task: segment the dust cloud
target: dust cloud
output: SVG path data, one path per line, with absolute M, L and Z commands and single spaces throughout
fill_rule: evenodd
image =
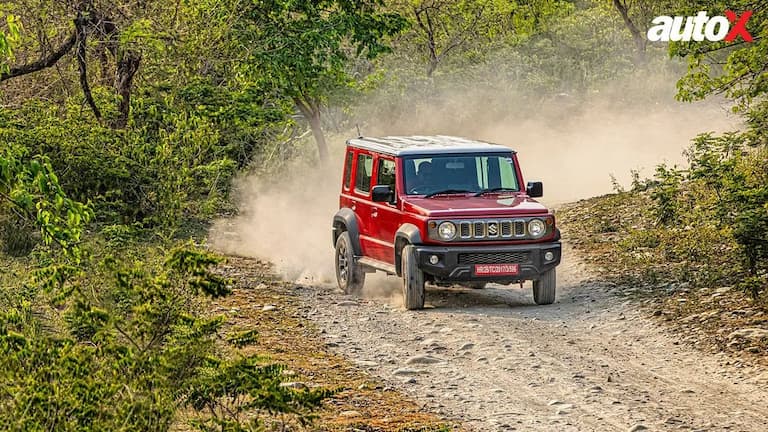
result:
M 364 135 L 438 134 L 455 135 L 490 141 L 509 146 L 518 152 L 525 179 L 543 181 L 545 186 L 545 204 L 554 205 L 612 192 L 611 175 L 624 185 L 629 185 L 631 169 L 650 176 L 658 163 L 684 163 L 683 151 L 695 135 L 706 131 L 721 132 L 738 128 L 738 122 L 718 103 L 687 104 L 675 102 L 671 88 L 665 99 L 637 98 L 618 92 L 597 93 L 578 98 L 562 94 L 534 104 L 510 98 L 508 115 L 490 114 L 486 108 L 500 101 L 490 101 L 488 92 L 467 92 L 441 96 L 441 103 L 410 103 L 406 99 L 398 109 L 376 110 L 376 100 L 357 111 Z M 304 161 L 291 164 L 280 175 L 267 178 L 255 176 L 241 178 L 237 185 L 239 213 L 235 218 L 218 221 L 211 230 L 210 244 L 221 252 L 269 259 L 286 279 L 300 283 L 335 284 L 331 238 L 331 222 L 338 205 L 343 158 L 344 140 L 357 134 L 351 131 L 337 135 L 329 135 L 332 161 L 325 166 Z M 371 296 L 399 299 L 397 279 L 368 275 L 366 286 Z M 307 143 L 307 151 L 314 150 L 312 143 Z

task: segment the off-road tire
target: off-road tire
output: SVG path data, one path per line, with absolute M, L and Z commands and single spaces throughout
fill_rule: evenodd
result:
M 403 289 L 404 307 L 408 310 L 412 310 L 423 309 L 425 298 L 425 285 L 424 274 L 422 270 L 418 268 L 415 249 L 413 245 L 407 245 L 402 249 L 401 258 L 401 265 L 403 280 Z
M 365 280 L 365 273 L 360 265 L 355 261 L 354 256 L 351 239 L 348 232 L 344 231 L 338 238 L 336 242 L 335 263 L 336 276 L 338 285 L 341 290 L 348 294 L 358 294 L 362 291 Z
M 533 280 L 533 294 L 534 300 L 537 305 L 546 305 L 554 303 L 556 296 L 556 269 L 552 267 L 552 269 L 542 274 L 539 280 Z
M 483 289 L 487 286 L 487 282 L 469 282 L 462 284 L 462 285 L 472 289 Z

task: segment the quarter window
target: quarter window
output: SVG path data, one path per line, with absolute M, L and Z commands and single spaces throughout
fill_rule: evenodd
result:
M 346 158 L 345 168 L 345 172 L 343 186 L 344 184 L 344 189 L 349 190 L 351 183 L 352 168 L 353 156 L 353 151 L 349 151 Z
M 379 159 L 377 178 L 377 185 L 388 185 L 393 191 L 395 187 L 395 161 L 388 159 Z
M 356 191 L 368 194 L 370 190 L 372 174 L 373 160 L 372 156 L 367 154 L 358 154 L 357 167 L 355 187 Z

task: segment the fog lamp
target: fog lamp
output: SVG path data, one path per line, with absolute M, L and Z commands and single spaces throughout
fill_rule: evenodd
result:
M 552 261 L 554 258 L 554 253 L 550 251 L 546 251 L 548 252 L 545 252 L 544 257 L 546 261 Z
M 429 262 L 434 265 L 438 264 L 439 262 L 439 257 L 436 255 L 431 255 L 429 259 Z

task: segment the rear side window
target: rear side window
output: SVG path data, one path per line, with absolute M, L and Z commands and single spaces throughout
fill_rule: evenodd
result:
M 395 187 L 395 163 L 393 160 L 385 159 L 379 159 L 377 178 L 377 185 L 388 185 L 393 191 Z
M 363 154 L 358 154 L 355 188 L 357 192 L 369 193 L 371 184 L 373 162 L 373 158 L 371 155 Z
M 344 181 L 343 183 L 344 189 L 348 190 L 350 188 L 352 172 L 353 152 L 349 151 L 346 158 L 345 167 Z

